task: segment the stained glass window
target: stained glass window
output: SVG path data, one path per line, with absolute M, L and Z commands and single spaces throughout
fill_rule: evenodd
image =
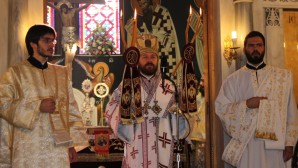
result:
M 86 49 L 88 46 L 87 41 L 91 38 L 94 31 L 99 25 L 105 29 L 105 33 L 107 37 L 113 41 L 116 48 L 116 50 L 113 54 L 120 54 L 120 38 L 119 15 L 119 0 L 105 0 L 105 4 L 90 4 L 87 8 L 83 10 L 78 13 L 78 22 L 77 20 L 78 26 L 78 42 L 80 49 L 78 54 L 90 54 Z M 55 27 L 55 10 L 47 5 L 47 23 L 54 27 Z M 85 4 L 79 4 L 79 6 L 83 6 Z

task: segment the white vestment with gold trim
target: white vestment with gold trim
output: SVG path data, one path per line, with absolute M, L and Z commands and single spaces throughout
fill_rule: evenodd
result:
M 283 151 L 286 146 L 294 146 L 297 139 L 298 128 L 297 119 L 297 109 L 292 86 L 293 81 L 291 72 L 287 70 L 272 67 L 268 65 L 262 69 L 252 70 L 244 67 L 232 74 L 224 81 L 219 94 L 216 100 L 215 107 L 216 113 L 219 117 L 227 134 L 231 136 L 231 140 L 227 145 L 223 154 L 222 159 L 231 165 L 243 168 L 281 168 L 285 167 L 283 159 Z M 261 101 L 259 109 L 248 109 L 246 106 L 246 100 L 257 96 L 263 96 L 269 98 Z
M 82 129 L 83 125 L 82 119 L 72 92 L 72 87 L 67 75 L 67 71 L 66 67 L 59 66 L 48 63 L 48 67 L 45 69 L 36 68 L 26 60 L 10 68 L 0 79 L 0 157 L 0 167 L 21 168 L 54 168 L 52 167 L 66 168 L 70 167 L 68 152 L 69 145 L 88 145 L 86 131 Z M 49 113 L 43 113 L 39 111 L 41 100 L 49 97 L 55 97 L 59 106 L 59 114 L 50 119 Z M 70 135 L 71 139 L 64 139 Z

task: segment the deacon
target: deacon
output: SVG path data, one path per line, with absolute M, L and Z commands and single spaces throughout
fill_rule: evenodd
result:
M 222 157 L 224 161 L 239 168 L 285 168 L 285 162 L 289 160 L 293 155 L 293 147 L 297 140 L 298 135 L 297 110 L 297 106 L 293 92 L 293 78 L 292 73 L 288 70 L 266 65 L 264 61 L 265 49 L 265 38 L 259 31 L 252 31 L 245 38 L 243 50 L 248 60 L 246 65 L 232 74 L 224 81 L 215 103 L 215 107 L 216 113 L 219 117 L 228 135 L 232 137 L 225 149 Z
M 52 27 L 42 24 L 38 24 L 31 27 L 28 31 L 25 39 L 28 52 L 30 56 L 27 60 L 17 63 L 8 69 L 0 79 L 0 167 L 3 168 L 66 168 L 70 167 L 70 162 L 76 161 L 77 157 L 74 145 L 88 145 L 86 131 L 82 129 L 83 125 L 82 119 L 72 91 L 72 86 L 68 76 L 66 67 L 52 64 L 47 62 L 49 58 L 53 55 L 56 42 L 56 32 Z

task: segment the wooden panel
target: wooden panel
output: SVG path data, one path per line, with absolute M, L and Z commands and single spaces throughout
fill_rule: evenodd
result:
M 298 11 L 296 10 L 286 10 L 283 12 L 284 28 L 284 53 L 285 67 L 293 72 L 293 78 L 294 82 L 293 86 L 295 98 L 297 103 L 298 97 L 298 56 L 298 28 L 297 30 L 298 24 Z
M 224 148 L 223 129 L 221 123 L 215 113 L 215 100 L 220 89 L 222 81 L 221 73 L 222 69 L 221 64 L 221 59 L 222 55 L 220 49 L 220 29 L 219 31 L 220 20 L 218 19 L 219 15 L 219 1 L 215 0 L 205 0 L 205 9 L 206 21 L 204 21 L 204 41 L 208 41 L 204 43 L 205 63 L 205 68 L 204 73 L 206 73 L 206 78 L 205 87 L 206 93 L 205 95 L 207 112 L 206 119 L 206 137 L 207 135 L 206 144 L 206 168 L 224 168 L 224 163 L 221 158 Z

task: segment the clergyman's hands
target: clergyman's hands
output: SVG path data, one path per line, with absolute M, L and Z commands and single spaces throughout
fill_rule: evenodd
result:
M 70 163 L 77 162 L 78 160 L 78 156 L 76 151 L 74 147 L 70 147 L 69 150 L 69 157 Z
M 283 152 L 283 156 L 284 162 L 286 162 L 293 157 L 293 146 L 286 146 Z
M 253 97 L 251 98 L 246 100 L 246 106 L 251 109 L 255 108 L 259 108 L 260 102 L 260 100 L 267 99 L 267 97 Z
M 54 113 L 55 111 L 55 105 L 56 103 L 54 99 L 52 98 L 45 98 L 47 99 L 43 99 L 41 102 L 40 107 L 40 111 L 44 113 Z

